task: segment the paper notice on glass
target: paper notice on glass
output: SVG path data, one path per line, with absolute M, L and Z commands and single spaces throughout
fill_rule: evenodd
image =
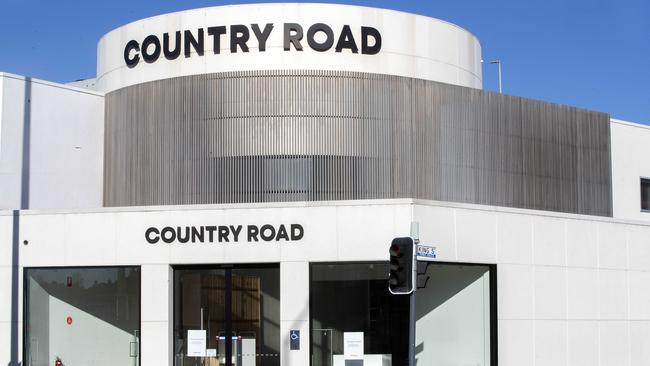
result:
M 217 355 L 216 349 L 207 349 L 206 352 L 206 357 L 216 357 Z
M 206 339 L 207 337 L 206 330 L 187 330 L 187 357 L 206 357 Z
M 364 332 L 344 332 L 344 360 L 363 360 L 364 352 Z

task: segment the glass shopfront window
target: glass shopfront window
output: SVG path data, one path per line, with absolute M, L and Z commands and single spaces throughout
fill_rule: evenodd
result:
M 178 366 L 200 365 L 205 366 L 280 366 L 280 282 L 278 264 L 258 267 L 247 266 L 199 267 L 174 268 L 174 364 Z
M 381 263 L 356 263 L 312 264 L 310 289 L 311 339 L 312 366 L 333 366 L 354 364 L 354 362 L 346 362 L 346 354 L 362 339 L 363 365 L 389 365 L 402 366 L 408 364 L 408 330 L 409 296 L 392 296 L 388 290 L 387 276 L 389 271 L 388 262 Z
M 59 358 L 64 366 L 89 365 L 139 365 L 140 323 L 140 267 L 97 267 L 93 268 L 26 268 L 24 279 L 24 359 L 27 366 L 51 366 Z
M 311 264 L 310 298 L 311 330 L 311 366 L 348 366 L 352 365 L 373 366 L 402 366 L 408 364 L 408 331 L 410 295 L 391 295 L 388 290 L 388 262 Z M 418 365 L 470 365 L 485 366 L 496 363 L 496 267 L 488 265 L 445 263 L 429 263 L 426 273 L 430 278 L 425 287 L 417 290 L 416 301 L 416 322 L 415 355 Z
M 472 264 L 442 263 L 429 263 L 426 273 L 429 278 L 425 288 L 418 289 L 416 297 L 416 361 L 418 365 L 473 365 L 480 366 L 497 365 L 496 304 L 496 266 Z

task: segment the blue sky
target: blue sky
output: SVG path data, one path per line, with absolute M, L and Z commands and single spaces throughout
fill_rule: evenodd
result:
M 481 42 L 484 60 L 500 59 L 503 63 L 503 87 L 507 94 L 571 105 L 609 113 L 612 117 L 650 125 L 650 0 L 462 0 L 444 1 L 434 0 L 412 1 L 351 0 L 344 3 L 388 8 L 426 15 L 456 23 L 475 34 Z M 96 43 L 103 34 L 123 24 L 152 15 L 199 7 L 253 1 L 162 1 L 118 0 L 100 1 L 4 0 L 0 10 L 0 70 L 52 81 L 63 82 L 95 76 Z M 484 89 L 497 90 L 497 68 L 486 63 L 484 67 Z

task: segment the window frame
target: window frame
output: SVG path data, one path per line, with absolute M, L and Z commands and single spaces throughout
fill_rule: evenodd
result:
M 644 213 L 650 213 L 650 207 L 646 208 L 643 207 L 643 194 L 644 184 L 648 184 L 648 189 L 650 192 L 650 177 L 641 176 L 640 179 L 640 211 Z

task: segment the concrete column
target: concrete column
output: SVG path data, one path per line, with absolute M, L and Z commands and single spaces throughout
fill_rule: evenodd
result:
M 171 266 L 164 264 L 157 264 L 153 265 L 142 265 L 141 271 L 141 366 L 150 366 L 173 365 L 173 292 L 173 272 Z
M 309 262 L 282 262 L 280 267 L 281 293 L 281 300 L 280 312 L 281 324 L 280 328 L 281 336 L 281 365 L 286 366 L 302 366 L 309 365 L 310 360 L 309 303 Z M 289 335 L 291 330 L 300 330 L 300 350 L 290 350 L 290 342 Z

